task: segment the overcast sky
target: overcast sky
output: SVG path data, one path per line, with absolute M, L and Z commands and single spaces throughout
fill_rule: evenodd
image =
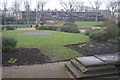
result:
M 61 0 L 47 0 L 47 3 L 44 8 L 45 10 L 49 9 L 53 10 L 56 9 L 61 10 L 63 8 L 59 2 Z M 36 0 L 31 0 L 31 4 L 32 8 L 31 6 L 32 10 L 34 10 L 36 6 Z M 76 1 L 80 2 L 78 1 L 85 2 L 85 6 L 91 6 L 88 0 L 78 0 Z M 10 7 L 12 6 L 12 2 L 15 0 L 7 0 L 9 9 L 12 9 Z M 101 9 L 105 9 L 106 7 L 105 6 L 105 2 L 108 0 L 102 0 L 100 1 L 104 1 L 104 2 L 101 7 Z M 22 5 L 21 9 L 24 10 L 23 1 L 25 0 L 18 0 L 16 1 L 21 1 L 21 7 Z M 5 0 L 1 0 L 0 3 L 1 3 Z M 89 0 L 93 2 L 95 0 Z M 0 5 L 0 10 L 2 8 Z M 66 1 L 68 0 L 64 0 Z

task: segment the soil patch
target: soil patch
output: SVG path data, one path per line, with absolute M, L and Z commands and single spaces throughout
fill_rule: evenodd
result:
M 119 52 L 118 48 L 118 44 L 117 43 L 115 44 L 101 43 L 95 42 L 91 42 L 89 43 L 75 44 L 64 46 L 74 50 L 79 52 L 85 56 L 89 56 L 103 54 L 110 54 L 114 53 Z
M 39 64 L 46 63 L 50 61 L 49 57 L 44 55 L 45 54 L 43 54 L 36 48 L 18 48 L 13 52 L 9 53 L 7 52 L 3 52 L 2 55 L 2 66 L 9 66 L 18 65 L 16 66 L 22 65 L 26 65 Z M 8 60 L 12 59 L 10 58 L 17 59 L 17 62 L 14 64 L 8 63 Z
M 16 34 L 20 35 L 50 35 L 52 33 L 44 32 L 21 32 Z

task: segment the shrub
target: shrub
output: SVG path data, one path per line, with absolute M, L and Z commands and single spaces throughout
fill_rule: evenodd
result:
M 99 30 L 92 30 L 94 31 L 90 33 L 89 36 L 91 39 L 96 41 L 101 42 L 106 41 L 110 43 L 114 43 L 118 42 L 118 41 L 120 38 L 118 34 L 120 34 L 120 29 L 118 27 L 119 23 L 118 25 L 112 24 L 107 27 L 107 28 Z
M 17 42 L 14 38 L 8 37 L 3 37 L 2 40 L 2 51 L 9 52 L 11 52 L 15 49 Z
M 32 28 L 32 25 L 29 26 Z
M 70 27 L 66 26 L 68 27 L 61 27 L 60 31 L 73 33 L 79 33 L 80 32 L 78 28 L 76 27 Z
M 15 27 L 11 26 L 6 26 L 6 28 L 5 26 L 6 30 L 15 30 Z
M 89 29 L 85 30 L 85 35 L 89 35 L 93 30 L 94 29 Z
M 108 32 L 107 33 L 108 40 L 109 39 L 117 39 L 118 37 L 118 29 L 117 25 L 111 24 L 113 25 L 109 25 L 104 31 Z
M 6 27 L 2 26 L 2 30 L 4 30 L 4 28 Z
M 119 29 L 120 27 L 120 20 L 117 25 L 118 27 Z
M 111 43 L 118 43 L 118 42 L 117 38 L 116 40 L 112 39 L 110 39 L 106 42 Z
M 107 36 L 107 32 L 99 30 L 100 31 L 95 31 L 90 33 L 89 35 L 90 39 L 91 39 L 98 42 L 104 42 L 108 40 Z
M 120 37 L 120 23 L 119 21 L 117 25 L 118 27 L 118 37 Z
M 104 21 L 102 25 L 103 26 L 107 26 L 111 24 L 115 24 L 115 22 L 113 21 Z
M 35 30 L 36 29 L 39 27 L 38 24 L 35 26 Z
M 57 31 L 58 29 L 58 27 L 56 26 L 41 26 L 37 27 L 37 30 L 52 30 Z
M 76 24 L 75 24 L 71 22 L 66 22 L 68 23 L 65 23 L 63 27 L 61 27 L 60 31 L 73 33 L 79 33 L 80 32 L 79 29 Z
M 39 30 L 47 30 L 47 27 L 45 26 L 37 26 L 36 29 Z
M 65 26 L 72 27 L 77 27 L 77 25 L 72 22 L 67 22 L 63 25 Z
M 47 26 L 48 28 L 48 30 L 52 30 L 57 31 L 58 27 L 56 26 Z

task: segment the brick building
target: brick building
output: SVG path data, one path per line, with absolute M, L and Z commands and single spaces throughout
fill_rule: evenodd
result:
M 56 10 L 47 10 L 45 11 L 44 11 L 41 19 L 45 18 L 43 19 L 47 21 L 54 20 L 65 20 L 70 16 L 68 14 L 70 13 L 63 10 L 60 11 Z M 73 11 L 71 15 L 73 17 L 71 18 L 75 20 L 73 21 L 95 21 L 96 13 L 93 11 L 79 12 L 81 11 Z M 28 15 L 26 11 L 19 11 L 16 16 L 16 13 L 12 12 L 6 14 L 8 15 L 5 16 L 9 17 L 12 16 L 10 17 L 15 17 L 18 21 L 18 23 L 21 23 L 26 24 L 27 23 L 27 19 Z M 36 24 L 36 11 L 29 11 L 29 20 L 31 24 Z M 100 14 L 98 16 L 98 20 L 101 21 L 103 21 L 106 17 L 106 19 L 109 18 L 108 12 L 104 11 L 100 11 Z
M 68 18 L 68 13 L 67 12 L 62 10 L 63 11 L 53 10 L 55 11 L 46 10 L 48 11 L 44 11 L 44 16 L 45 20 L 64 20 Z M 94 13 L 96 12 L 80 12 L 74 11 L 73 13 L 72 11 L 72 16 L 74 20 L 79 21 L 95 21 L 96 14 Z M 30 14 L 29 19 L 30 19 L 30 23 L 36 23 L 36 11 L 30 11 L 29 14 Z M 22 19 L 24 22 L 25 24 L 27 21 L 27 12 L 26 11 L 22 11 Z M 103 21 L 104 19 L 103 14 L 99 14 L 98 18 L 99 16 L 99 21 Z

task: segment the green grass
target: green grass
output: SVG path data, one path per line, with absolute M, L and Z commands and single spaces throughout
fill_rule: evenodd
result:
M 104 23 L 101 22 L 89 21 L 78 21 L 74 23 L 77 24 L 78 27 L 95 27 L 96 25 L 100 25 Z M 14 27 L 18 26 L 16 27 L 21 28 L 27 27 L 27 24 L 9 24 L 4 26 L 16 26 Z M 57 23 L 59 24 L 51 25 L 52 26 L 59 26 L 59 27 L 63 26 L 64 23 Z M 35 24 L 32 24 L 32 27 L 35 27 Z
M 63 46 L 71 44 L 81 43 L 89 41 L 89 38 L 88 37 L 78 33 L 68 33 L 62 32 L 50 31 L 40 30 L 40 31 L 38 30 L 34 31 L 36 30 L 25 30 L 27 31 L 23 30 L 15 30 L 9 31 L 5 30 L 7 31 L 3 31 L 3 35 L 10 36 L 16 38 L 18 42 L 17 45 L 17 47 L 32 48 L 36 48 L 41 49 L 39 50 L 43 52 L 41 53 L 45 53 L 44 54 L 52 57 L 53 56 L 57 58 L 54 60 L 63 60 L 73 58 L 78 56 L 82 56 L 81 54 L 73 50 Z M 49 32 L 53 34 L 49 35 L 26 35 L 28 36 L 24 35 L 25 36 L 21 35 L 17 35 L 18 32 L 41 32 L 39 31 Z
M 104 23 L 100 22 L 88 21 L 78 21 L 74 23 L 77 24 L 78 27 L 95 27 L 97 25 L 102 25 Z M 63 23 L 58 23 L 60 24 L 56 24 L 55 26 L 59 26 L 59 27 L 63 26 Z
M 95 27 L 97 25 L 102 25 L 104 23 L 100 22 L 96 22 L 84 21 L 79 21 L 74 23 L 78 25 L 78 27 Z
M 5 25 L 2 26 L 13 26 L 19 28 L 25 28 L 29 25 L 25 24 L 9 24 Z M 32 24 L 32 27 L 35 27 L 35 24 Z M 30 28 L 31 23 L 29 26 Z

